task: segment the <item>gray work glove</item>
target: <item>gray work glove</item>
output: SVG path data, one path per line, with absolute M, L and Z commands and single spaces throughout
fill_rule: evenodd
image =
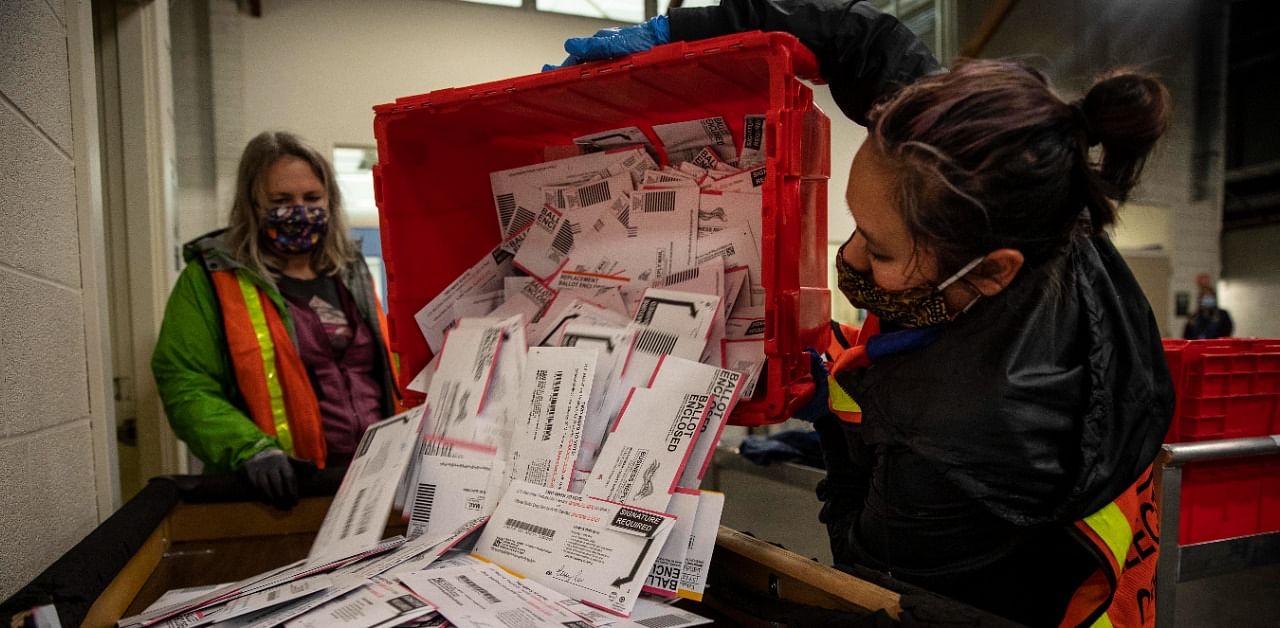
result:
M 277 448 L 269 448 L 258 453 L 244 463 L 242 468 L 250 483 L 266 497 L 265 501 L 281 509 L 289 509 L 298 503 L 298 490 L 296 478 L 288 457 L 283 451 Z

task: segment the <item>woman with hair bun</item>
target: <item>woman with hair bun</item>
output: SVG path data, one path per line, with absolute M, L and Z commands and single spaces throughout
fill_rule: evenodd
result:
M 211 472 L 240 471 L 264 497 L 280 506 L 291 506 L 298 499 L 294 466 L 346 466 L 368 425 L 394 413 L 398 393 L 386 342 L 385 321 L 368 268 L 348 233 L 341 197 L 330 161 L 292 133 L 263 132 L 248 142 L 240 161 L 229 227 L 201 237 L 183 246 L 187 263 L 170 296 L 151 365 L 172 429 Z
M 1146 157 L 1170 123 L 1170 96 L 1162 83 L 1140 72 L 1120 70 L 1101 76 L 1080 100 L 1063 100 L 1040 72 L 1016 61 L 966 60 L 945 72 L 908 28 L 867 4 L 836 0 L 724 0 L 716 7 L 678 9 L 640 25 L 567 41 L 568 64 L 642 50 L 651 45 L 759 29 L 791 32 L 814 51 L 837 104 L 870 132 L 853 159 L 846 199 L 856 227 L 836 258 L 840 289 L 852 304 L 870 313 L 862 329 L 833 335 L 848 340 L 814 376 L 820 391 L 828 380 L 858 404 L 811 413 L 822 442 L 828 474 L 818 488 L 835 562 L 882 570 L 901 580 L 1028 625 L 1154 626 L 1154 577 L 1159 535 L 1151 467 L 1172 417 L 1173 395 L 1156 322 L 1139 285 L 1105 232 L 1136 183 Z

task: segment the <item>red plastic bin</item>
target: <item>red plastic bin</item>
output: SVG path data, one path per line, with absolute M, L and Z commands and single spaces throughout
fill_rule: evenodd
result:
M 1280 469 L 1269 457 L 1189 463 L 1183 472 L 1179 526 L 1179 543 L 1183 545 L 1226 539 L 1280 529 L 1280 511 L 1280 486 L 1274 478 L 1274 472 Z
M 1176 393 L 1175 417 L 1165 442 L 1186 442 L 1225 438 L 1254 437 L 1280 433 L 1280 341 L 1260 339 L 1219 339 L 1202 341 L 1164 340 L 1164 347 Z
M 823 346 L 831 301 L 827 287 L 826 216 L 829 163 L 829 119 L 813 104 L 812 91 L 801 79 L 817 80 L 818 68 L 814 55 L 788 34 L 755 32 L 701 41 L 672 44 L 619 60 L 578 66 L 496 82 L 405 97 L 374 107 L 378 162 L 373 171 L 388 289 L 389 338 L 400 362 L 400 384 L 405 385 L 432 357 L 412 316 L 461 273 L 498 244 L 499 230 L 489 183 L 489 172 L 544 161 L 545 148 L 570 144 L 573 137 L 612 128 L 636 126 L 649 132 L 652 125 L 719 115 L 726 119 L 735 138 L 742 138 L 743 115 L 765 113 L 768 178 L 763 185 L 762 275 L 766 294 L 766 369 L 753 399 L 740 403 L 729 421 L 742 426 L 784 421 L 799 402 L 810 376 L 805 346 Z

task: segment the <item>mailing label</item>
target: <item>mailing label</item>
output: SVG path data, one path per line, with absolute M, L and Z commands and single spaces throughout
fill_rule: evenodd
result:
M 376 547 L 383 532 L 398 483 L 413 452 L 424 413 L 422 406 L 373 424 L 363 436 L 308 555 L 308 563 L 315 564 L 337 557 L 348 556 Z
M 563 628 L 567 626 L 589 628 L 590 624 L 565 607 L 576 603 L 564 595 L 526 578 L 519 578 L 493 565 L 482 564 L 445 569 L 439 569 L 401 576 L 401 582 L 431 603 L 454 626 L 461 628 Z M 588 608 L 588 612 L 600 613 Z
M 743 145 L 739 155 L 739 165 L 745 168 L 751 166 L 763 163 L 766 159 L 765 128 L 766 115 L 760 114 L 747 114 L 744 119 Z
M 529 350 L 526 368 L 518 399 L 520 404 L 512 440 L 508 476 L 512 479 L 563 490 L 568 489 L 579 450 L 597 359 L 596 352 L 588 348 L 565 347 L 534 347 Z
M 749 338 L 731 339 L 727 338 L 721 341 L 722 351 L 721 365 L 725 368 L 741 373 L 743 376 L 742 397 L 749 399 L 754 395 L 755 388 L 766 360 L 763 338 Z
M 698 508 L 681 576 L 680 597 L 701 601 L 706 585 L 724 505 L 724 494 L 711 491 L 700 491 Z
M 492 458 L 457 458 L 434 455 L 424 455 L 421 462 L 407 534 L 410 538 L 438 534 L 442 531 L 455 529 L 468 521 L 489 515 L 484 510 L 486 492 L 493 463 Z
M 646 328 L 639 333 L 635 350 L 658 355 L 671 355 L 696 361 L 702 356 L 721 300 L 719 296 L 652 288 L 645 291 L 644 296 L 636 310 L 634 322 Z
M 661 142 L 671 164 L 691 160 L 704 146 L 711 146 L 724 162 L 737 162 L 737 149 L 729 129 L 723 117 L 710 117 L 705 119 L 652 126 L 653 130 Z
M 524 483 L 517 482 L 512 484 L 477 543 L 475 553 L 541 583 L 562 594 L 623 616 L 630 612 L 640 593 L 646 576 L 672 529 L 674 518 L 669 515 Z
M 691 361 L 668 357 L 661 362 L 652 384 L 652 389 L 673 389 L 681 386 L 705 393 L 711 399 L 711 407 L 694 444 L 687 464 L 679 482 L 680 486 L 690 489 L 698 488 L 710 462 L 712 454 L 731 413 L 739 400 L 744 382 L 743 376 L 737 372 Z
M 344 626 L 355 628 L 370 628 L 384 626 L 394 626 L 435 612 L 435 608 L 421 598 L 399 584 L 374 579 L 362 587 L 342 597 L 325 604 L 285 624 L 289 628 L 330 628 Z
M 710 397 L 690 384 L 647 389 L 634 389 L 618 418 L 583 489 L 584 494 L 649 509 L 664 510 L 674 492 L 713 403 Z
M 429 347 L 433 353 L 437 353 L 442 349 L 444 332 L 454 321 L 453 304 L 465 296 L 488 293 L 502 288 L 503 277 L 511 273 L 511 257 L 499 249 L 495 249 L 462 274 L 434 298 L 423 308 L 415 314 L 415 319 L 422 331 Z
M 699 501 L 697 491 L 686 492 L 682 491 L 673 495 L 668 509 L 669 513 L 677 518 L 670 535 L 661 550 L 646 580 L 644 592 L 667 597 L 677 597 L 681 574 L 688 549 Z
M 494 428 L 490 421 L 481 419 L 481 412 L 486 402 L 505 333 L 501 327 L 494 325 L 481 327 L 455 328 L 447 336 L 436 375 L 432 379 L 427 399 L 428 413 L 424 435 L 430 446 L 430 453 L 440 454 L 447 453 L 438 447 L 460 443 L 492 448 Z
M 767 178 L 767 168 L 763 166 L 757 166 L 731 176 L 724 177 L 704 186 L 704 190 L 715 190 L 725 192 L 750 192 L 761 193 L 763 185 Z

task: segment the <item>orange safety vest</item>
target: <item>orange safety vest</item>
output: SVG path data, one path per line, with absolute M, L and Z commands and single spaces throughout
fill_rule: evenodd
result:
M 237 383 L 251 419 L 265 434 L 276 437 L 285 453 L 293 457 L 310 461 L 319 468 L 325 467 L 326 447 L 318 401 L 303 363 L 282 318 L 267 294 L 244 273 L 230 270 L 210 273 L 220 303 L 228 347 Z M 388 340 L 385 315 L 379 304 L 375 304 L 384 342 Z M 390 360 L 393 381 L 398 381 L 395 360 Z M 399 397 L 394 394 L 398 410 Z
M 873 314 L 868 316 L 862 327 L 858 328 L 832 321 L 828 345 L 825 357 L 829 366 L 828 385 L 828 402 L 831 413 L 845 423 L 861 423 L 861 408 L 835 379 L 838 374 L 848 369 L 867 365 L 866 343 L 868 339 L 879 332 L 879 320 Z
M 1159 549 L 1159 514 L 1156 498 L 1153 467 L 1148 467 L 1141 477 L 1119 497 L 1105 507 L 1074 523 L 1073 533 L 1090 548 L 1099 562 L 1099 568 L 1075 591 L 1060 626 L 1147 628 L 1155 626 L 1155 580 Z

